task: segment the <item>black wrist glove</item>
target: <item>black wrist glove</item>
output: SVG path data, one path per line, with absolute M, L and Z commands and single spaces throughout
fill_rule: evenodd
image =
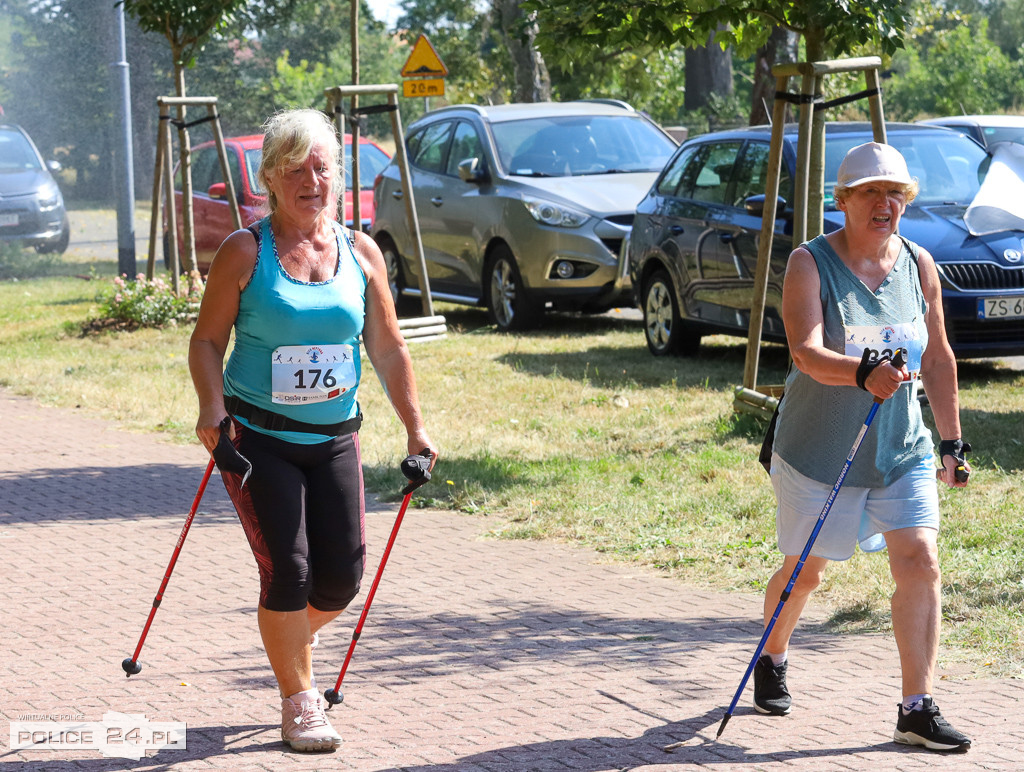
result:
M 957 481 L 962 482 L 966 482 L 969 476 L 965 466 L 966 460 L 966 455 L 972 451 L 970 443 L 965 442 L 958 438 L 954 440 L 941 440 L 939 444 L 939 463 L 944 465 L 942 461 L 943 457 L 947 455 L 954 457 L 957 463 L 955 474 Z
M 884 362 L 890 361 L 888 357 L 876 358 L 876 353 L 869 349 L 865 349 L 862 355 L 861 361 L 857 369 L 856 376 L 856 383 L 859 388 L 866 391 L 866 379 L 875 368 Z

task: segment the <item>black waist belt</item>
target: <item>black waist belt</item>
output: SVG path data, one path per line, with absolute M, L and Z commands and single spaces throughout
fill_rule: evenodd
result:
M 225 396 L 224 401 L 227 411 L 236 417 L 243 418 L 256 427 L 272 431 L 290 431 L 326 435 L 335 437 L 354 433 L 358 431 L 362 422 L 361 412 L 355 417 L 339 423 L 329 424 L 312 424 L 293 419 L 246 402 L 235 396 Z

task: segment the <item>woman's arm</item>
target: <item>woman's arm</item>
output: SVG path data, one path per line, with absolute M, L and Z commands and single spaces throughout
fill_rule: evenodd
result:
M 782 314 L 789 347 L 795 364 L 801 371 L 825 385 L 857 385 L 856 377 L 860 359 L 829 350 L 824 344 L 824 316 L 820 296 L 820 279 L 815 259 L 805 247 L 798 247 L 789 258 L 783 289 Z M 866 389 L 874 396 L 886 399 L 894 393 L 903 381 L 903 369 L 898 370 L 886 363 L 873 368 L 865 382 Z
M 356 242 L 355 252 L 367 279 L 365 320 L 362 338 L 368 355 L 400 420 L 406 429 L 409 454 L 419 454 L 426 449 L 433 455 L 432 466 L 438 454 L 423 425 L 416 383 L 408 347 L 400 331 L 388 281 L 385 261 L 378 247 L 370 237 L 360 232 L 355 232 Z
M 922 289 L 927 305 L 925 320 L 928 332 L 928 344 L 922 356 L 921 375 L 941 440 L 952 440 L 961 439 L 956 360 L 946 337 L 939 276 L 932 256 L 922 247 L 919 251 L 918 264 Z M 950 486 L 963 487 L 966 483 L 957 482 L 954 473 L 957 462 L 952 456 L 947 455 L 941 459 L 942 467 L 940 478 Z
M 241 292 L 252 273 L 256 259 L 255 237 L 248 230 L 239 230 L 230 235 L 219 248 L 211 265 L 198 318 L 190 340 L 189 353 L 189 367 L 199 404 L 199 415 L 196 426 L 196 434 L 211 454 L 220 437 L 219 423 L 227 416 L 223 396 L 223 371 L 224 357 L 238 311 Z

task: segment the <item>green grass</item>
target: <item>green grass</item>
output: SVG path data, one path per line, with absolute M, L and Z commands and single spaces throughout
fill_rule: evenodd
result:
M 442 455 L 432 483 L 418 492 L 418 502 L 485 519 L 494 538 L 564 540 L 586 545 L 609 559 L 648 565 L 687 582 L 723 590 L 761 591 L 779 562 L 774 535 L 774 501 L 768 479 L 756 461 L 763 425 L 731 410 L 732 388 L 741 380 L 746 344 L 735 338 L 711 337 L 697 359 L 655 359 L 645 348 L 639 324 L 613 316 L 586 318 L 564 315 L 544 330 L 522 335 L 499 335 L 487 326 L 482 312 L 441 305 L 451 327 L 448 339 L 412 346 L 425 419 Z M 945 605 L 943 662 L 966 674 L 1024 676 L 1024 511 L 1022 412 L 1024 374 L 988 361 L 960 363 L 963 433 L 975 444 L 974 475 L 969 489 L 941 492 L 944 525 L 940 539 Z M 196 405 L 186 365 L 188 329 L 147 330 L 83 337 L 76 331 L 96 310 L 95 296 L 115 273 L 112 264 L 93 267 L 101 281 L 55 276 L 0 284 L 0 385 L 48 404 L 72 407 L 119 422 L 130 430 L 163 432 L 170 442 L 192 442 Z M 830 628 L 840 631 L 887 630 L 892 583 L 884 556 L 860 554 L 831 568 L 816 598 L 830 610 Z M 399 487 L 397 463 L 404 454 L 404 434 L 368 366 L 361 397 L 366 419 L 361 436 L 368 486 L 391 498 Z M 766 345 L 761 358 L 761 383 L 781 383 L 787 363 L 783 347 Z

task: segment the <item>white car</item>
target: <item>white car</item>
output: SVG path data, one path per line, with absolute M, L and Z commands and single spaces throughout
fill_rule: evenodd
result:
M 1011 141 L 1024 144 L 1024 116 L 1012 115 L 961 115 L 920 120 L 916 123 L 941 126 L 961 131 L 987 148 L 996 142 Z

